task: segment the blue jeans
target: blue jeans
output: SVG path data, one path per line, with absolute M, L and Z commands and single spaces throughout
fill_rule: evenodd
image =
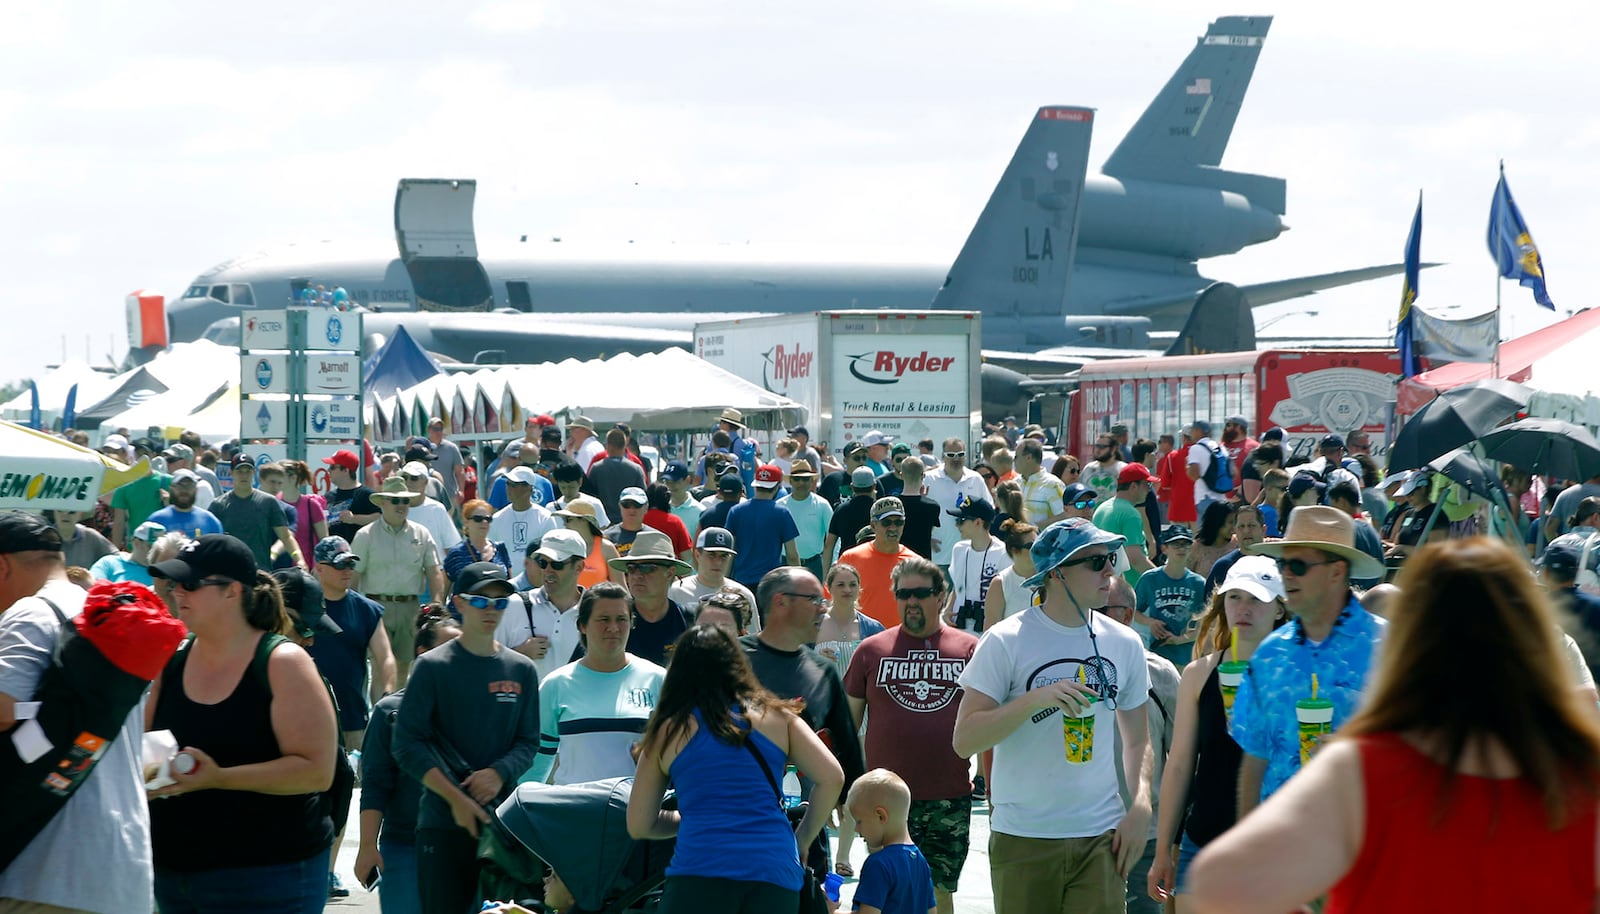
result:
M 412 844 L 388 843 L 380 842 L 379 849 L 384 865 L 379 889 L 381 914 L 422 914 L 417 878 L 416 847 Z
M 1155 847 L 1155 840 L 1149 840 L 1141 857 L 1135 863 L 1129 873 L 1126 898 L 1128 914 L 1161 914 L 1163 906 L 1149 897 L 1147 885 L 1150 870 L 1154 863 Z
M 324 909 L 328 893 L 329 849 L 294 863 L 220 869 L 197 872 L 179 872 L 162 868 L 156 868 L 154 884 L 157 907 L 162 914 L 320 914 Z
M 1188 892 L 1187 879 L 1187 873 L 1190 866 L 1200 851 L 1186 833 L 1180 839 L 1178 859 L 1175 864 L 1174 881 L 1174 894 L 1184 894 Z

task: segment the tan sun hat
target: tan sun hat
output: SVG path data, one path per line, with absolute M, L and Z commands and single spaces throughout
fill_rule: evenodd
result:
M 1315 505 L 1296 507 L 1290 515 L 1284 537 L 1280 540 L 1256 544 L 1245 549 L 1246 554 L 1281 558 L 1286 548 L 1301 547 L 1316 549 L 1346 560 L 1349 566 L 1349 577 L 1355 579 L 1382 578 L 1385 573 L 1385 564 L 1355 547 L 1355 521 L 1347 514 L 1337 508 Z
M 627 555 L 609 560 L 608 565 L 613 571 L 626 572 L 629 565 L 646 563 L 668 565 L 671 569 L 674 577 L 681 577 L 694 572 L 692 566 L 678 559 L 674 551 L 670 537 L 662 532 L 648 528 L 640 531 L 636 536 Z

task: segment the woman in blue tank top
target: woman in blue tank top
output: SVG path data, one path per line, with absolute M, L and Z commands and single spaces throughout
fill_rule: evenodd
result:
M 802 878 L 800 848 L 808 846 L 820 832 L 844 785 L 843 771 L 829 750 L 797 714 L 798 702 L 783 702 L 759 685 L 742 650 L 729 634 L 711 625 L 695 625 L 678 639 L 657 705 L 644 734 L 627 816 L 630 835 L 637 839 L 676 837 L 676 848 L 667 875 L 662 914 L 709 911 L 756 914 L 796 909 Z M 799 826 L 791 829 L 776 787 L 789 760 L 814 782 L 807 811 Z M 678 810 L 661 809 L 669 778 L 677 796 Z

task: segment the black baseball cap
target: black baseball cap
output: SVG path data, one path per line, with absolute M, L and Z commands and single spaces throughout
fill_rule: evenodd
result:
M 707 527 L 700 530 L 697 537 L 696 547 L 705 551 L 718 551 L 733 554 L 737 552 L 733 534 L 724 528 L 718 527 Z
M 204 534 L 194 541 L 184 545 L 175 558 L 148 566 L 152 576 L 171 580 L 180 583 L 194 583 L 208 577 L 216 576 L 250 585 L 254 583 L 258 567 L 252 551 L 240 540 L 228 534 Z
M 987 524 L 992 521 L 996 513 L 995 509 L 989 502 L 979 499 L 962 496 L 957 510 L 947 510 L 945 513 L 956 518 L 960 521 L 973 520 L 980 520 Z
M 435 460 L 436 456 L 431 445 L 425 442 L 414 442 L 408 446 L 404 454 L 404 462 L 408 463 L 413 461 L 430 462 Z
M 62 538 L 55 527 L 36 515 L 20 511 L 0 511 L 0 555 L 29 551 L 46 551 L 61 552 L 64 548 Z
M 508 596 L 515 592 L 515 588 L 509 579 L 506 569 L 497 563 L 489 562 L 479 562 L 468 565 L 459 572 L 454 581 L 453 594 L 483 594 L 487 591 L 493 591 L 493 596 Z
M 255 461 L 248 453 L 241 449 L 232 458 L 230 462 L 230 467 L 234 469 L 244 466 L 255 467 Z
M 743 482 L 737 472 L 722 475 L 718 482 L 717 487 L 718 491 L 728 493 L 742 493 L 744 490 Z
M 273 570 L 272 575 L 279 585 L 285 608 L 293 611 L 298 621 L 297 630 L 302 637 L 314 637 L 319 631 L 335 634 L 342 633 L 342 628 L 325 612 L 324 593 L 319 581 L 315 576 L 298 567 Z

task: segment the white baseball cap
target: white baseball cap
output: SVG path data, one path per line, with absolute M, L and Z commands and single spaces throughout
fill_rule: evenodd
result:
M 1269 602 L 1285 598 L 1282 577 L 1274 558 L 1263 555 L 1248 555 L 1240 557 L 1231 567 L 1217 593 L 1226 593 L 1233 590 L 1240 590 L 1263 602 Z
M 564 561 L 575 558 L 584 559 L 589 555 L 589 545 L 577 531 L 559 527 L 544 534 L 535 553 L 555 561 Z

